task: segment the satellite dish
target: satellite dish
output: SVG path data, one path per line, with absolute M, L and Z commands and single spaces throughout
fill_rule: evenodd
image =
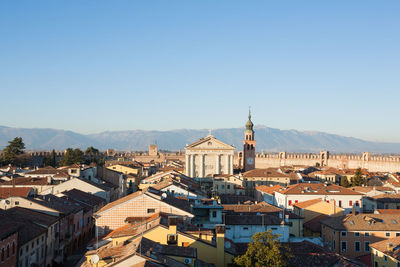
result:
M 8 200 L 4 201 L 7 203 L 5 204 L 10 204 L 10 201 Z
M 162 198 L 163 199 L 167 198 L 167 194 L 164 192 L 164 194 L 163 192 L 161 196 Z
M 96 254 L 91 257 L 91 261 L 93 264 L 97 264 L 99 261 L 99 256 Z

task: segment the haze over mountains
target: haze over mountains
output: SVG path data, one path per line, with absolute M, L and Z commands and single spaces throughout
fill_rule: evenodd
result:
M 70 131 L 50 129 L 43 129 L 35 128 L 31 129 L 23 128 L 13 128 L 4 126 L 0 126 L 0 149 L 2 149 L 15 137 L 22 137 L 28 150 L 48 150 L 52 149 L 63 150 L 69 147 L 85 149 L 90 146 L 103 150 L 109 148 L 113 148 L 117 150 L 147 150 L 148 144 L 154 143 L 158 144 L 159 149 L 176 151 L 184 148 L 185 145 L 191 143 L 208 134 L 209 130 L 200 130 L 184 129 L 165 131 L 148 131 L 140 130 L 118 131 L 108 131 L 96 134 L 90 134 L 86 135 Z M 365 151 L 376 153 L 400 153 L 400 143 L 371 142 L 355 138 L 320 132 L 301 131 L 291 130 L 282 130 L 271 128 L 264 126 L 255 126 L 256 148 L 257 152 L 276 152 L 280 151 L 295 152 L 318 152 L 321 150 L 327 150 L 334 153 L 359 153 Z M 242 144 L 244 128 L 213 129 L 212 134 L 219 139 L 229 144 L 233 144 L 238 149 L 242 149 Z

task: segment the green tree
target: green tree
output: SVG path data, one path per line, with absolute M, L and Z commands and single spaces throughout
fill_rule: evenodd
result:
M 95 156 L 99 154 L 99 150 L 95 148 L 92 146 L 88 147 L 85 151 L 85 153 L 86 155 Z
M 341 179 L 341 183 L 340 185 L 347 188 L 351 186 L 351 185 L 348 180 L 347 176 L 343 176 Z
M 356 171 L 354 176 L 352 177 L 351 182 L 352 186 L 361 186 L 366 184 L 366 180 L 363 176 L 362 173 L 361 168 L 358 168 Z
M 249 243 L 248 248 L 245 254 L 234 259 L 235 264 L 240 266 L 253 267 L 251 266 L 260 267 L 272 267 L 279 266 L 283 267 L 288 266 L 288 260 L 290 257 L 289 253 L 289 248 L 284 249 L 277 239 L 279 235 L 273 234 L 271 230 L 267 230 L 269 231 L 256 233 L 251 237 L 252 241 Z
M 77 149 L 68 148 L 67 149 L 62 157 L 60 161 L 60 165 L 65 166 L 71 165 L 75 163 L 79 163 L 83 162 L 83 158 L 84 154 L 80 149 L 76 148 Z
M 2 158 L 3 164 L 18 164 L 18 156 L 24 154 L 25 145 L 21 137 L 15 137 L 12 141 L 8 141 L 9 145 L 4 148 Z
M 45 166 L 49 166 L 56 167 L 56 154 L 54 148 L 51 153 L 43 159 L 43 163 Z

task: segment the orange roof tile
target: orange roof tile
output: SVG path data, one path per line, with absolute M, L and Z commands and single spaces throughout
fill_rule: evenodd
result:
M 309 200 L 297 203 L 292 206 L 294 206 L 302 209 L 313 205 L 324 201 L 320 199 L 311 199 L 313 200 Z
M 5 199 L 12 196 L 28 197 L 29 194 L 32 189 L 31 187 L 0 187 L 0 199 Z
M 312 183 L 301 183 L 299 184 L 291 185 L 286 189 L 279 192 L 279 193 L 286 194 L 290 194 L 295 195 L 299 194 L 308 195 L 362 195 L 362 193 L 356 192 L 352 190 L 336 185 L 332 184 Z
M 114 207 L 126 202 L 139 196 L 144 193 L 141 192 L 143 191 L 138 191 L 121 198 L 109 203 L 98 211 L 97 214 L 101 213 Z
M 255 189 L 261 191 L 265 193 L 272 194 L 270 195 L 274 194 L 275 191 L 279 191 L 280 189 L 284 188 L 283 186 L 279 185 L 270 186 L 264 185 L 258 185 L 260 186 L 256 186 Z

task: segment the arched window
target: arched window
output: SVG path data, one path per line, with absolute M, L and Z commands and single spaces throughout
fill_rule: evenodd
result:
M 253 150 L 253 145 L 251 145 L 251 150 Z
M 10 246 L 8 243 L 7 248 L 7 260 L 10 256 Z
M 249 150 L 250 149 L 250 145 L 248 143 L 247 145 L 247 149 Z
M 2 247 L 1 254 L 1 261 L 4 262 L 5 253 L 5 249 L 3 248 Z
M 12 246 L 12 255 L 15 255 L 15 244 L 13 241 Z

